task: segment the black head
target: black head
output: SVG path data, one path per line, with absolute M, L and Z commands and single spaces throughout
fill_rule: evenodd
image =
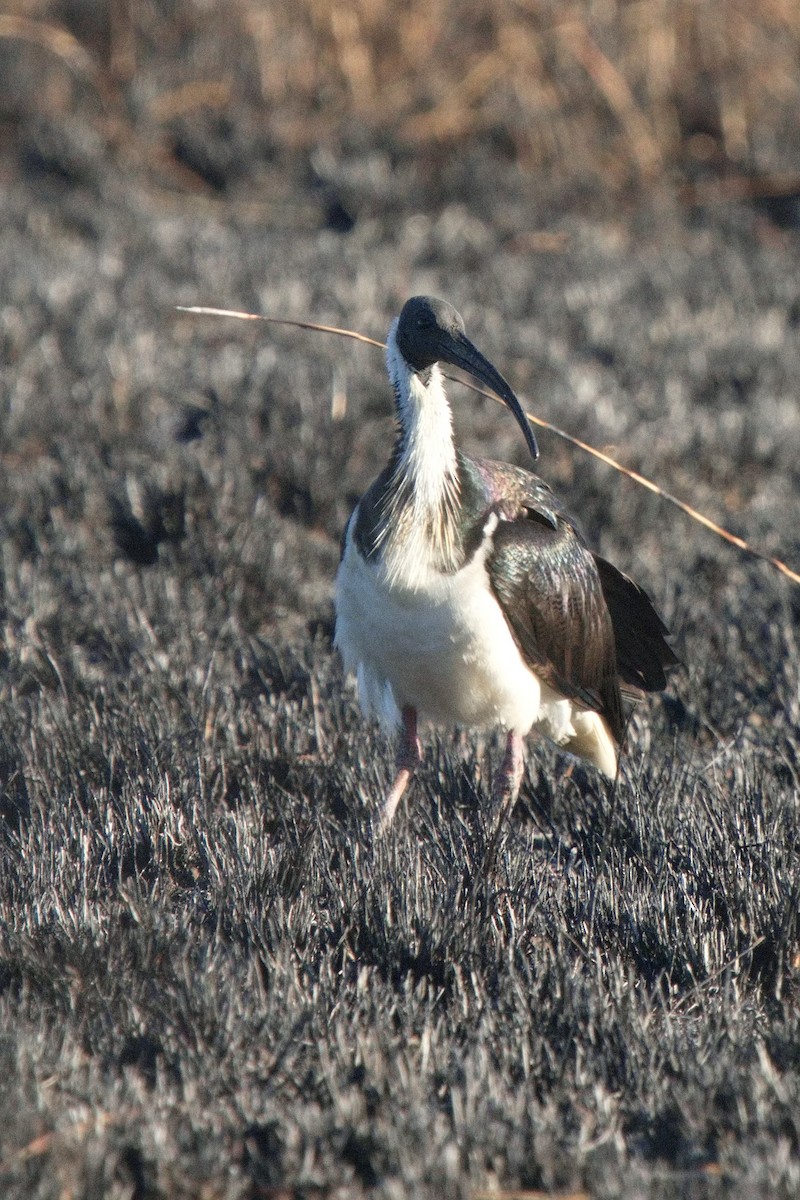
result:
M 496 369 L 467 338 L 460 314 L 446 301 L 426 296 L 417 296 L 408 300 L 401 311 L 395 335 L 398 350 L 411 370 L 422 375 L 435 363 L 442 362 L 459 367 L 492 390 L 506 403 L 520 425 L 533 458 L 538 458 L 538 448 L 534 434 L 517 398 L 508 384 Z
M 447 302 L 433 297 L 415 296 L 406 301 L 399 318 L 396 336 L 398 349 L 412 370 L 420 372 L 440 361 L 447 361 L 446 354 L 448 342 L 466 337 L 464 323 L 459 313 Z

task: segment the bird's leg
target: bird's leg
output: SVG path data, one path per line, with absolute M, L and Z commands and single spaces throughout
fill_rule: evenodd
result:
M 391 823 L 400 800 L 421 761 L 421 747 L 417 732 L 417 714 L 415 708 L 405 706 L 402 710 L 402 730 L 396 756 L 396 776 L 380 811 L 378 830 L 384 832 Z
M 493 796 L 496 803 L 511 807 L 516 800 L 520 788 L 524 770 L 524 763 L 523 740 L 521 735 L 512 731 L 507 734 L 506 748 L 502 762 L 493 780 Z
M 498 813 L 494 830 L 487 846 L 485 871 L 487 879 L 495 867 L 499 850 L 501 834 L 506 820 L 513 808 L 519 792 L 524 769 L 523 740 L 521 734 L 511 731 L 507 736 L 505 752 L 500 766 L 494 776 L 492 792 Z

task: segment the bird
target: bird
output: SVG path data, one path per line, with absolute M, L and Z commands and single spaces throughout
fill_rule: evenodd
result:
M 451 408 L 444 388 L 442 364 L 453 365 L 496 394 L 518 421 L 533 461 L 539 456 L 536 438 L 519 400 L 503 376 L 468 338 L 462 318 L 449 302 L 429 296 L 413 296 L 391 324 L 386 345 L 386 365 L 394 397 L 395 433 L 389 461 L 355 506 L 345 529 L 335 588 L 335 642 L 347 674 L 355 676 L 361 709 L 398 736 L 394 779 L 379 812 L 379 830 L 386 831 L 423 756 L 417 723 L 421 718 L 440 726 L 505 731 L 505 751 L 491 788 L 496 802 L 514 804 L 524 774 L 524 738 L 533 731 L 595 766 L 606 778 L 615 779 L 626 720 L 623 700 L 666 687 L 666 670 L 678 661 L 666 639 L 669 633 L 644 590 L 589 547 L 578 522 L 539 475 L 516 465 L 467 455 L 455 445 Z

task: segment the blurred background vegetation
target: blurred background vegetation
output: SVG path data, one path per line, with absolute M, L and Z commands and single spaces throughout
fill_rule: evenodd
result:
M 30 152 L 30 121 L 67 121 L 80 112 L 112 153 L 145 170 L 168 174 L 181 188 L 229 192 L 247 186 L 276 186 L 270 172 L 280 160 L 322 151 L 335 155 L 381 151 L 391 156 L 414 155 L 425 177 L 434 181 L 449 157 L 477 148 L 519 165 L 536 187 L 569 184 L 604 195 L 636 192 L 660 182 L 681 189 L 711 188 L 726 197 L 794 199 L 800 191 L 800 8 L 796 0 L 499 0 L 292 0 L 28 0 L 7 0 L 0 13 L 0 149 L 7 152 L 19 135 Z M 40 130 L 34 139 L 34 156 L 48 153 Z M 80 138 L 66 154 L 81 160 Z

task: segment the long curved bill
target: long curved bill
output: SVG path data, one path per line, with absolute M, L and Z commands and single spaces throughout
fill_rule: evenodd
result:
M 539 455 L 538 445 L 532 427 L 526 417 L 518 399 L 505 379 L 489 360 L 485 358 L 469 339 L 464 334 L 452 334 L 447 336 L 441 350 L 440 359 L 469 373 L 472 377 L 492 390 L 508 407 L 520 426 L 533 460 L 537 459 Z

